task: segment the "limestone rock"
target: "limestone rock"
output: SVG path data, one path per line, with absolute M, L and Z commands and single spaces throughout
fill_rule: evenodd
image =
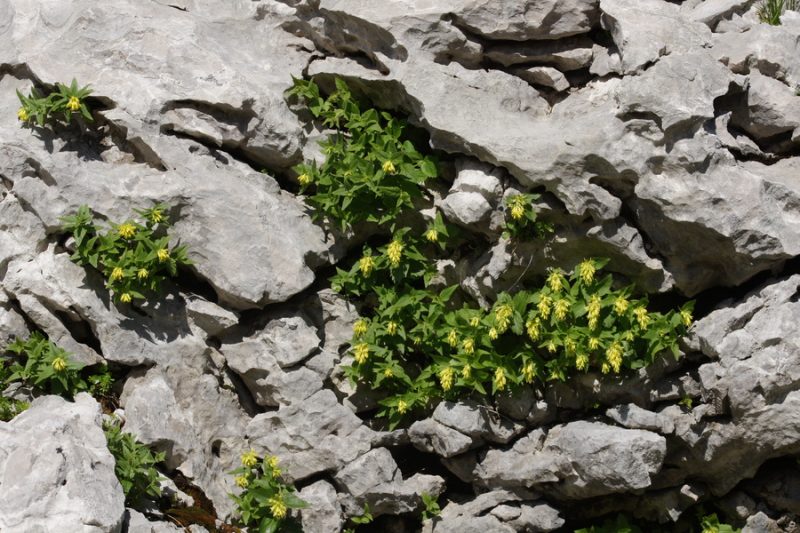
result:
M 321 480 L 303 488 L 297 496 L 309 503 L 309 507 L 301 511 L 303 530 L 324 533 L 340 533 L 344 519 L 341 514 L 341 507 L 338 502 L 335 488 L 328 482 Z
M 426 419 L 413 423 L 408 430 L 408 435 L 411 443 L 418 449 L 431 453 L 435 453 L 440 456 L 446 458 L 452 457 L 460 454 L 468 450 L 475 443 L 473 439 L 454 429 L 450 428 L 431 419 Z
M 2 531 L 48 531 L 65 530 L 90 533 L 120 532 L 125 514 L 124 494 L 114 472 L 115 462 L 107 447 L 105 436 L 102 430 L 100 407 L 87 393 L 77 395 L 74 402 L 68 402 L 57 396 L 45 396 L 34 401 L 29 409 L 7 423 L 0 422 L 0 520 Z

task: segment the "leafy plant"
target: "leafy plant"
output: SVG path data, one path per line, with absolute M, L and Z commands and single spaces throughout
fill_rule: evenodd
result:
M 800 0 L 762 0 L 757 9 L 757 16 L 761 22 L 776 26 L 781 24 L 781 16 L 788 10 L 797 11 L 800 6 Z
M 106 278 L 106 284 L 117 302 L 128 303 L 135 299 L 146 299 L 146 293 L 158 293 L 164 280 L 169 276 L 176 276 L 178 266 L 191 264 L 185 246 L 170 246 L 170 238 L 167 234 L 169 223 L 165 214 L 167 206 L 158 204 L 149 209 L 135 211 L 142 217 L 138 220 L 128 220 L 120 224 L 113 224 L 103 232 L 95 224 L 88 206 L 82 205 L 75 215 L 62 217 L 63 228 L 75 238 L 75 251 L 70 259 L 82 265 L 90 265 L 100 271 Z
M 7 422 L 29 407 L 29 403 L 24 401 L 14 399 L 0 396 L 0 421 Z
M 619 515 L 615 518 L 606 520 L 600 525 L 593 525 L 587 528 L 583 528 L 575 531 L 575 533 L 643 533 L 641 529 L 637 526 L 628 522 L 628 519 L 623 515 Z
M 260 533 L 273 533 L 279 531 L 302 531 L 296 520 L 287 514 L 289 509 L 305 509 L 309 504 L 295 495 L 295 488 L 282 480 L 277 456 L 269 456 L 259 459 L 254 451 L 250 450 L 241 455 L 241 467 L 231 472 L 235 476 L 235 484 L 243 490 L 240 495 L 230 494 L 236 505 L 236 511 L 240 518 L 243 526 L 255 528 Z
M 433 517 L 439 516 L 441 513 L 441 509 L 439 505 L 436 497 L 424 492 L 421 494 L 421 498 L 425 507 L 422 513 L 422 519 L 426 520 Z
M 538 220 L 536 213 L 532 206 L 532 202 L 540 197 L 538 194 L 514 194 L 506 197 L 505 201 L 506 213 L 505 229 L 503 233 L 506 238 L 524 236 L 526 231 L 533 236 L 538 237 L 542 237 L 553 230 L 551 225 Z
M 109 449 L 115 459 L 115 473 L 124 491 L 127 506 L 137 505 L 142 499 L 158 499 L 161 495 L 161 488 L 159 484 L 159 474 L 155 467 L 159 463 L 164 461 L 165 456 L 163 452 L 154 453 L 145 445 L 137 441 L 133 435 L 122 431 L 118 422 L 105 422 L 103 426 Z
M 56 82 L 56 90 L 46 95 L 42 94 L 33 87 L 27 97 L 17 90 L 17 93 L 21 106 L 18 112 L 18 118 L 24 122 L 36 122 L 41 128 L 50 119 L 59 114 L 63 114 L 63 121 L 68 125 L 73 115 L 78 113 L 89 122 L 94 120 L 84 100 L 93 91 L 87 86 L 80 88 L 74 78 L 69 86 Z
M 96 396 L 104 396 L 109 395 L 113 380 L 105 365 L 87 367 L 83 364 L 73 361 L 70 353 L 50 341 L 38 332 L 34 332 L 27 340 L 17 338 L 7 349 L 16 356 L 5 360 L 8 365 L 8 374 L 5 379 L 6 383 L 20 381 L 46 394 L 56 394 L 71 398 L 79 392 L 87 391 Z
M 364 502 L 363 510 L 361 515 L 357 516 L 350 517 L 349 521 L 353 524 L 362 525 L 371 523 L 374 519 L 373 515 L 372 515 L 368 504 Z M 342 533 L 355 533 L 355 528 L 345 528 Z
M 357 222 L 368 221 L 393 226 L 399 214 L 405 209 L 413 207 L 413 201 L 423 197 L 422 185 L 429 179 L 438 176 L 437 167 L 432 159 L 419 153 L 410 141 L 404 138 L 405 122 L 387 113 L 372 109 L 362 110 L 343 81 L 336 79 L 336 92 L 326 99 L 321 96 L 318 86 L 310 81 L 294 79 L 294 85 L 286 95 L 300 99 L 316 119 L 321 120 L 323 125 L 339 131 L 321 145 L 327 156 L 326 161 L 319 167 L 314 163 L 300 165 L 295 168 L 302 191 L 310 189 L 315 192 L 308 200 L 318 211 L 334 220 L 344 229 Z
M 728 524 L 721 523 L 715 512 L 709 515 L 701 517 L 701 522 L 700 524 L 702 533 L 738 533 L 741 531 Z

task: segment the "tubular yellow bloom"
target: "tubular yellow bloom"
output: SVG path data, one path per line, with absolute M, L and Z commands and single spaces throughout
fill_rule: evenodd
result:
M 646 329 L 650 321 L 650 317 L 648 315 L 647 308 L 641 306 L 634 309 L 634 314 L 636 318 L 641 329 Z
M 149 273 L 147 269 L 143 268 L 140 268 L 137 273 L 137 277 L 142 280 L 146 279 L 148 277 Z
M 369 355 L 369 345 L 365 343 L 361 343 L 356 345 L 354 349 L 354 358 L 359 364 L 363 364 L 367 359 Z
M 395 322 L 391 321 L 387 324 L 386 328 L 387 332 L 391 335 L 397 334 L 396 333 L 398 328 L 398 326 Z
M 388 174 L 395 174 L 396 170 L 395 166 L 392 161 L 388 160 L 383 163 L 382 168 L 383 171 Z
M 606 359 L 609 365 L 613 368 L 614 372 L 619 372 L 621 366 L 623 350 L 620 344 L 614 341 L 606 351 Z
M 601 371 L 603 374 L 607 374 L 610 370 L 610 367 L 608 363 L 607 362 L 603 362 L 601 366 Z
M 462 368 L 461 373 L 462 377 L 465 379 L 469 379 L 471 376 L 471 366 L 468 364 Z
M 244 475 L 240 475 L 235 478 L 235 481 L 236 485 L 243 489 L 248 487 L 249 485 L 249 479 Z
M 573 339 L 569 337 L 565 340 L 564 347 L 565 345 L 565 351 L 569 354 L 571 354 L 575 352 L 577 348 L 577 345 L 574 339 Z
M 367 333 L 368 327 L 368 321 L 362 318 L 354 322 L 353 329 L 354 334 L 356 337 L 360 337 Z
M 279 460 L 277 456 L 269 456 L 267 459 L 267 464 L 270 468 L 270 469 L 274 471 L 278 468 Z
M 269 498 L 268 502 L 270 506 L 270 510 L 274 518 L 279 519 L 279 520 L 285 518 L 287 512 L 287 508 L 280 495 L 276 495 L 276 496 Z
M 523 367 L 522 371 L 523 377 L 526 383 L 532 383 L 537 373 L 536 366 L 534 362 L 529 362 Z
M 491 340 L 496 340 L 498 337 L 498 333 L 496 328 L 494 327 L 493 327 L 489 329 L 488 335 Z
M 510 324 L 510 320 L 513 313 L 513 310 L 511 306 L 507 304 L 502 304 L 496 308 L 495 313 L 495 323 L 498 333 L 502 333 L 506 331 Z
M 458 343 L 458 337 L 457 333 L 455 329 L 451 329 L 449 333 L 448 334 L 447 340 L 448 344 L 452 347 L 456 347 Z
M 554 310 L 554 316 L 557 321 L 561 321 L 565 318 L 568 311 L 570 307 L 569 301 L 565 299 L 560 299 L 555 303 Z
M 523 206 L 516 204 L 511 207 L 511 215 L 514 220 L 518 220 L 522 218 L 525 214 L 525 210 Z
M 160 262 L 164 262 L 168 260 L 170 256 L 169 252 L 166 248 L 162 248 L 157 251 L 157 256 Z
M 622 315 L 629 309 L 629 304 L 628 300 L 621 296 L 620 296 L 614 300 L 614 312 L 618 315 Z
M 470 326 L 474 328 L 478 327 L 480 324 L 480 317 L 476 316 L 470 319 Z
M 547 284 L 551 290 L 555 293 L 559 292 L 564 288 L 565 284 L 564 276 L 560 271 L 554 270 L 549 275 L 547 279 Z
M 17 115 L 19 120 L 23 121 L 27 121 L 29 119 L 29 115 L 26 109 L 21 107 L 18 111 Z
M 549 296 L 543 295 L 537 305 L 538 310 L 543 319 L 547 319 L 549 315 L 551 310 L 552 300 Z
M 444 391 L 449 391 L 452 387 L 454 379 L 454 371 L 452 367 L 447 367 L 439 372 L 439 377 L 441 386 Z
M 594 350 L 598 348 L 600 344 L 600 339 L 596 337 L 590 337 L 588 344 L 590 350 Z
M 462 346 L 466 354 L 473 354 L 474 352 L 474 339 L 470 338 L 468 338 L 463 341 Z
M 495 388 L 498 390 L 502 390 L 506 387 L 507 382 L 504 369 L 502 367 L 498 367 L 495 372 L 494 379 Z
M 634 335 L 633 331 L 629 330 L 628 330 L 623 333 L 622 339 L 626 341 L 631 342 L 634 340 Z
M 134 236 L 136 231 L 136 227 L 130 223 L 126 223 L 118 226 L 118 232 L 121 237 L 128 239 Z
M 402 254 L 403 246 L 402 242 L 397 240 L 393 240 L 389 245 L 386 252 L 387 256 L 392 267 L 396 267 L 399 266 Z
M 601 305 L 600 298 L 596 295 L 592 295 L 587 305 L 587 314 L 589 322 L 589 328 L 593 330 L 596 328 L 599 318 L 601 309 Z
M 691 325 L 693 321 L 693 317 L 691 311 L 687 310 L 682 310 L 681 309 L 680 314 L 683 324 L 687 327 L 691 326 Z
M 124 303 L 129 303 L 132 301 L 132 297 L 130 293 L 123 293 L 120 297 L 120 301 Z
M 115 267 L 112 271 L 110 278 L 112 282 L 113 281 L 119 280 L 123 278 L 125 274 L 124 273 L 123 269 L 119 267 Z
M 528 321 L 526 324 L 527 333 L 532 341 L 536 341 L 540 338 L 541 334 L 540 328 L 541 324 L 539 317 Z
M 256 453 L 253 449 L 249 450 L 241 455 L 241 461 L 242 465 L 248 468 L 252 468 L 257 464 L 258 460 Z
M 158 223 L 162 221 L 163 219 L 163 215 L 161 210 L 156 208 L 157 209 L 152 209 L 149 215 L 150 220 L 154 223 Z
M 390 378 L 394 376 L 393 372 L 391 368 L 386 368 L 383 372 L 384 377 L 389 378 Z
M 576 358 L 576 368 L 579 370 L 583 370 L 587 368 L 589 359 L 587 355 L 583 353 L 579 353 Z
M 359 268 L 362 274 L 366 277 L 370 275 L 373 270 L 375 265 L 374 260 L 371 255 L 367 255 L 362 257 L 359 261 Z
M 400 414 L 403 414 L 407 412 L 409 407 L 407 403 L 403 400 L 399 400 L 397 405 L 397 409 Z
M 555 353 L 557 350 L 557 346 L 554 341 L 550 340 L 547 345 L 547 348 L 548 352 L 553 353 Z
M 312 180 L 311 178 L 308 174 L 304 173 L 299 175 L 297 179 L 300 185 L 304 187 L 308 186 L 311 182 Z
M 424 236 L 428 241 L 433 243 L 438 242 L 438 231 L 432 228 L 425 232 Z
M 68 101 L 68 102 L 66 106 L 68 110 L 73 111 L 78 111 L 80 108 L 80 101 L 77 97 L 73 96 L 71 96 Z
M 578 271 L 580 279 L 586 284 L 590 284 L 594 279 L 595 274 L 596 270 L 595 266 L 592 260 L 588 259 L 582 262 L 578 267 Z
M 57 372 L 61 372 L 65 370 L 67 366 L 67 363 L 65 359 L 61 357 L 57 357 L 51 362 L 53 369 Z

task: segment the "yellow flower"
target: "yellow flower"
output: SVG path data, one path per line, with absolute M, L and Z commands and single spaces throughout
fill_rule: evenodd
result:
M 513 195 L 508 200 L 508 204 L 510 208 L 511 217 L 515 220 L 519 220 L 523 217 L 525 213 L 526 201 L 524 196 L 520 195 Z
M 480 325 L 480 317 L 476 316 L 475 316 L 471 318 L 469 323 L 471 327 L 476 328 Z
M 526 327 L 528 335 L 532 341 L 536 341 L 540 338 L 541 334 L 540 328 L 541 324 L 540 320 L 537 316 L 537 318 L 530 320 L 526 323 Z
M 127 239 L 131 238 L 135 234 L 136 230 L 135 226 L 129 223 L 125 223 L 118 227 L 118 232 L 120 236 Z
M 149 217 L 150 219 L 153 223 L 158 223 L 162 221 L 163 219 L 163 215 L 161 210 L 156 208 L 155 208 L 150 211 Z
M 608 363 L 607 362 L 603 362 L 601 367 L 601 371 L 603 374 L 607 374 L 610 370 L 610 367 Z
M 589 328 L 593 330 L 596 328 L 599 318 L 601 309 L 601 305 L 600 298 L 596 295 L 592 295 L 587 305 L 587 314 L 589 322 Z
M 115 267 L 112 271 L 110 278 L 112 282 L 113 281 L 119 280 L 123 278 L 125 274 L 124 273 L 123 269 L 119 267 Z
M 495 311 L 495 323 L 498 333 L 504 333 L 508 328 L 510 324 L 510 320 L 513 313 L 513 310 L 511 306 L 507 304 L 502 304 L 497 307 Z
M 438 242 L 438 231 L 435 229 L 431 228 L 425 232 L 424 236 L 428 241 L 433 243 Z
M 553 353 L 555 353 L 557 350 L 557 346 L 554 341 L 550 340 L 547 345 L 547 348 L 548 352 Z
M 513 205 L 511 209 L 511 215 L 514 220 L 518 220 L 522 218 L 524 216 L 525 210 L 523 206 L 519 205 Z
M 74 112 L 79 110 L 81 105 L 80 101 L 77 97 L 73 96 L 71 96 L 68 101 L 67 106 L 66 104 L 67 109 Z
M 494 327 L 493 327 L 489 329 L 488 335 L 491 340 L 496 340 L 498 337 L 498 333 L 496 328 Z
M 65 370 L 67 366 L 67 363 L 65 359 L 61 357 L 57 357 L 51 362 L 53 369 L 57 372 L 61 372 Z
M 383 171 L 388 174 L 395 174 L 396 170 L 395 166 L 392 161 L 388 160 L 383 163 L 382 168 Z
M 634 309 L 634 314 L 636 318 L 641 329 L 646 329 L 650 321 L 650 317 L 648 315 L 647 308 L 641 306 Z
M 468 364 L 462 368 L 461 373 L 462 377 L 465 379 L 469 379 L 471 376 L 471 366 Z
M 473 354 L 474 352 L 474 339 L 470 338 L 468 338 L 463 341 L 462 345 L 465 353 L 468 354 Z
M 407 412 L 409 407 L 407 403 L 403 400 L 399 400 L 397 405 L 397 409 L 400 414 L 403 414 Z
M 615 341 L 606 351 L 606 359 L 615 372 L 619 372 L 621 366 L 623 350 L 621 345 Z
M 168 260 L 170 256 L 169 252 L 166 248 L 162 248 L 157 251 L 157 256 L 160 262 L 164 262 Z
M 388 322 L 388 323 L 386 327 L 387 332 L 391 335 L 395 335 L 399 326 L 393 321 Z
M 590 337 L 588 343 L 590 350 L 594 350 L 598 348 L 600 344 L 600 339 L 596 337 Z
M 369 355 L 369 345 L 365 343 L 361 343 L 356 345 L 354 349 L 354 358 L 359 364 L 363 364 L 367 359 Z
M 576 341 L 570 337 L 569 337 L 565 339 L 564 347 L 565 345 L 565 350 L 568 354 L 572 354 L 576 351 L 577 347 Z
M 456 347 L 458 343 L 458 337 L 457 333 L 455 329 L 451 329 L 449 333 L 447 338 L 448 344 L 452 347 Z
M 627 310 L 629 306 L 628 300 L 621 296 L 620 296 L 615 299 L 614 304 L 614 312 L 618 315 L 623 315 Z
M 552 299 L 546 295 L 542 295 L 539 302 L 537 305 L 537 308 L 539 312 L 543 319 L 547 319 L 550 313 L 551 309 Z
M 137 273 L 137 277 L 142 280 L 147 278 L 149 274 L 148 270 L 144 268 L 140 268 Z
M 359 261 L 359 268 L 362 274 L 367 277 L 370 275 L 375 265 L 374 260 L 371 255 L 364 255 Z
M 384 377 L 389 378 L 393 377 L 394 375 L 392 369 L 387 367 L 383 372 Z
M 529 362 L 522 368 L 522 373 L 526 383 L 532 383 L 536 375 L 537 371 L 536 366 L 534 362 Z
M 503 390 L 505 387 L 507 382 L 504 369 L 502 367 L 498 367 L 495 372 L 494 379 L 495 388 L 498 390 Z
M 439 377 L 441 386 L 444 391 L 449 391 L 452 387 L 454 379 L 454 371 L 452 367 L 447 367 L 439 372 Z
M 299 175 L 297 179 L 298 179 L 299 184 L 304 187 L 308 186 L 311 182 L 312 180 L 311 178 L 308 174 L 304 173 Z
M 235 478 L 235 481 L 236 485 L 244 489 L 248 487 L 249 485 L 249 481 L 248 477 L 244 475 L 240 475 Z
M 563 274 L 557 270 L 553 270 L 549 275 L 547 279 L 547 284 L 553 293 L 557 293 L 561 291 L 565 286 L 565 282 Z
M 555 303 L 554 316 L 557 321 L 561 321 L 565 318 L 568 311 L 570 307 L 569 301 L 565 299 L 560 299 Z
M 22 121 L 26 121 L 30 118 L 28 113 L 26 109 L 21 107 L 18 111 L 17 116 L 18 114 L 18 119 Z
M 356 337 L 360 337 L 367 333 L 368 327 L 368 321 L 362 318 L 354 322 L 353 329 L 354 334 Z
M 633 331 L 629 330 L 628 330 L 623 333 L 622 339 L 626 341 L 631 342 L 634 340 L 634 335 Z
M 687 327 L 691 326 L 693 319 L 691 311 L 687 310 L 680 310 L 680 315 L 684 325 Z
M 391 266 L 395 268 L 399 266 L 402 254 L 403 246 L 402 242 L 398 240 L 393 240 L 389 245 L 387 249 L 386 253 L 389 259 Z
M 282 519 L 286 516 L 287 508 L 280 495 L 276 495 L 276 496 L 269 498 L 268 502 L 270 506 L 270 510 L 274 518 L 278 519 Z
M 252 449 L 249 450 L 241 455 L 241 461 L 242 465 L 248 468 L 254 467 L 258 463 L 258 458 L 256 452 Z
M 579 353 L 576 358 L 576 368 L 579 370 L 583 370 L 587 368 L 589 359 L 587 355 L 583 353 Z
M 132 297 L 130 293 L 123 293 L 120 297 L 120 301 L 124 303 L 129 303 L 132 301 Z
M 580 279 L 586 284 L 591 284 L 594 278 L 596 271 L 596 267 L 591 259 L 587 259 L 582 262 L 578 267 L 578 271 Z
M 267 459 L 267 464 L 273 472 L 277 470 L 278 470 L 278 468 L 279 460 L 277 456 L 269 456 Z

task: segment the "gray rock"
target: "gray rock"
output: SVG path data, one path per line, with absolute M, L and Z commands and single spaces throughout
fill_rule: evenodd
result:
M 338 533 L 342 530 L 343 518 L 341 512 L 341 507 L 337 500 L 337 494 L 335 488 L 328 482 L 321 480 L 303 488 L 297 496 L 309 503 L 309 507 L 301 511 L 301 520 L 304 531 L 312 531 L 322 533 Z
M 592 62 L 593 53 L 591 40 L 584 37 L 567 38 L 554 41 L 532 41 L 524 43 L 511 43 L 497 44 L 488 46 L 485 53 L 488 58 L 506 67 L 528 63 L 538 63 L 553 67 L 561 71 L 571 71 L 589 67 Z
M 669 434 L 674 432 L 674 424 L 668 417 L 654 412 L 643 409 L 634 404 L 617 406 L 606 411 L 606 416 L 623 426 L 630 429 L 643 429 L 663 434 Z
M 477 161 L 465 158 L 461 158 L 456 161 L 455 165 L 456 173 L 456 177 L 451 188 L 451 192 L 475 192 L 481 194 L 493 207 L 497 206 L 503 193 L 503 181 L 504 174 L 502 169 Z
M 785 531 L 776 521 L 771 519 L 763 512 L 759 511 L 758 513 L 748 518 L 745 526 L 742 530 L 742 533 L 780 533 Z
M 424 419 L 411 425 L 408 431 L 408 437 L 415 448 L 431 453 L 435 453 L 445 458 L 453 457 L 466 451 L 475 443 L 474 439 L 431 419 Z
M 488 411 L 486 407 L 470 402 L 445 402 L 439 403 L 432 415 L 433 420 L 458 431 L 473 438 L 499 443 L 507 443 L 514 437 L 524 431 L 524 425 L 499 417 L 495 414 Z
M 126 527 L 125 531 L 128 533 L 179 533 L 183 530 L 171 523 L 162 521 L 150 521 L 141 513 L 133 509 L 126 509 Z
M 352 496 L 359 497 L 364 495 L 373 488 L 383 484 L 402 481 L 402 475 L 394 459 L 387 448 L 376 448 L 362 455 L 337 472 L 335 476 L 336 482 Z
M 797 108 L 798 97 L 793 87 L 789 87 L 785 83 L 764 75 L 757 71 L 750 72 L 746 100 L 735 108 L 730 123 L 746 131 L 757 139 L 764 139 L 787 132 L 792 132 L 791 139 L 796 142 L 800 134 L 800 112 Z
M 547 87 L 559 92 L 567 90 L 570 86 L 569 82 L 562 72 L 554 68 L 550 67 L 537 66 L 513 71 L 515 74 L 531 84 Z
M 553 531 L 558 529 L 564 525 L 565 520 L 559 516 L 559 511 L 546 503 L 542 502 L 522 502 L 520 505 L 521 512 L 520 516 L 509 522 L 517 531 L 525 531 L 540 532 Z
M 424 524 L 423 532 L 440 533 L 470 532 L 477 533 L 484 531 L 501 532 L 528 531 L 550 531 L 559 527 L 563 524 L 556 511 L 542 502 L 525 501 L 515 507 L 522 500 L 535 500 L 538 496 L 534 493 L 522 491 L 512 492 L 501 490 L 494 490 L 478 495 L 473 499 L 463 503 L 451 502 L 443 508 L 440 517 Z M 512 513 L 517 516 L 509 523 L 504 523 L 504 519 L 512 517 Z M 512 505 L 502 505 L 512 501 Z
M 729 19 L 734 15 L 740 15 L 747 11 L 755 2 L 755 0 L 707 0 L 696 4 L 687 14 L 690 19 L 704 23 L 714 30 L 719 22 L 725 19 Z
M 201 298 L 194 297 L 186 300 L 186 310 L 188 318 L 198 327 L 210 336 L 215 336 L 238 323 L 238 316 L 234 313 L 223 308 L 213 303 Z
M 479 226 L 488 221 L 488 217 L 492 210 L 492 206 L 488 202 L 481 193 L 473 192 L 460 192 L 456 191 L 449 194 L 443 201 L 441 206 L 447 218 L 460 225 L 469 228 L 475 226 Z
M 100 405 L 86 393 L 80 393 L 72 403 L 56 396 L 41 397 L 32 403 L 30 408 L 7 423 L 0 422 L 0 511 L 0 528 L 4 531 L 68 531 L 101 533 L 121 531 L 125 512 L 123 491 L 114 473 L 115 461 L 108 449 L 101 425 Z

